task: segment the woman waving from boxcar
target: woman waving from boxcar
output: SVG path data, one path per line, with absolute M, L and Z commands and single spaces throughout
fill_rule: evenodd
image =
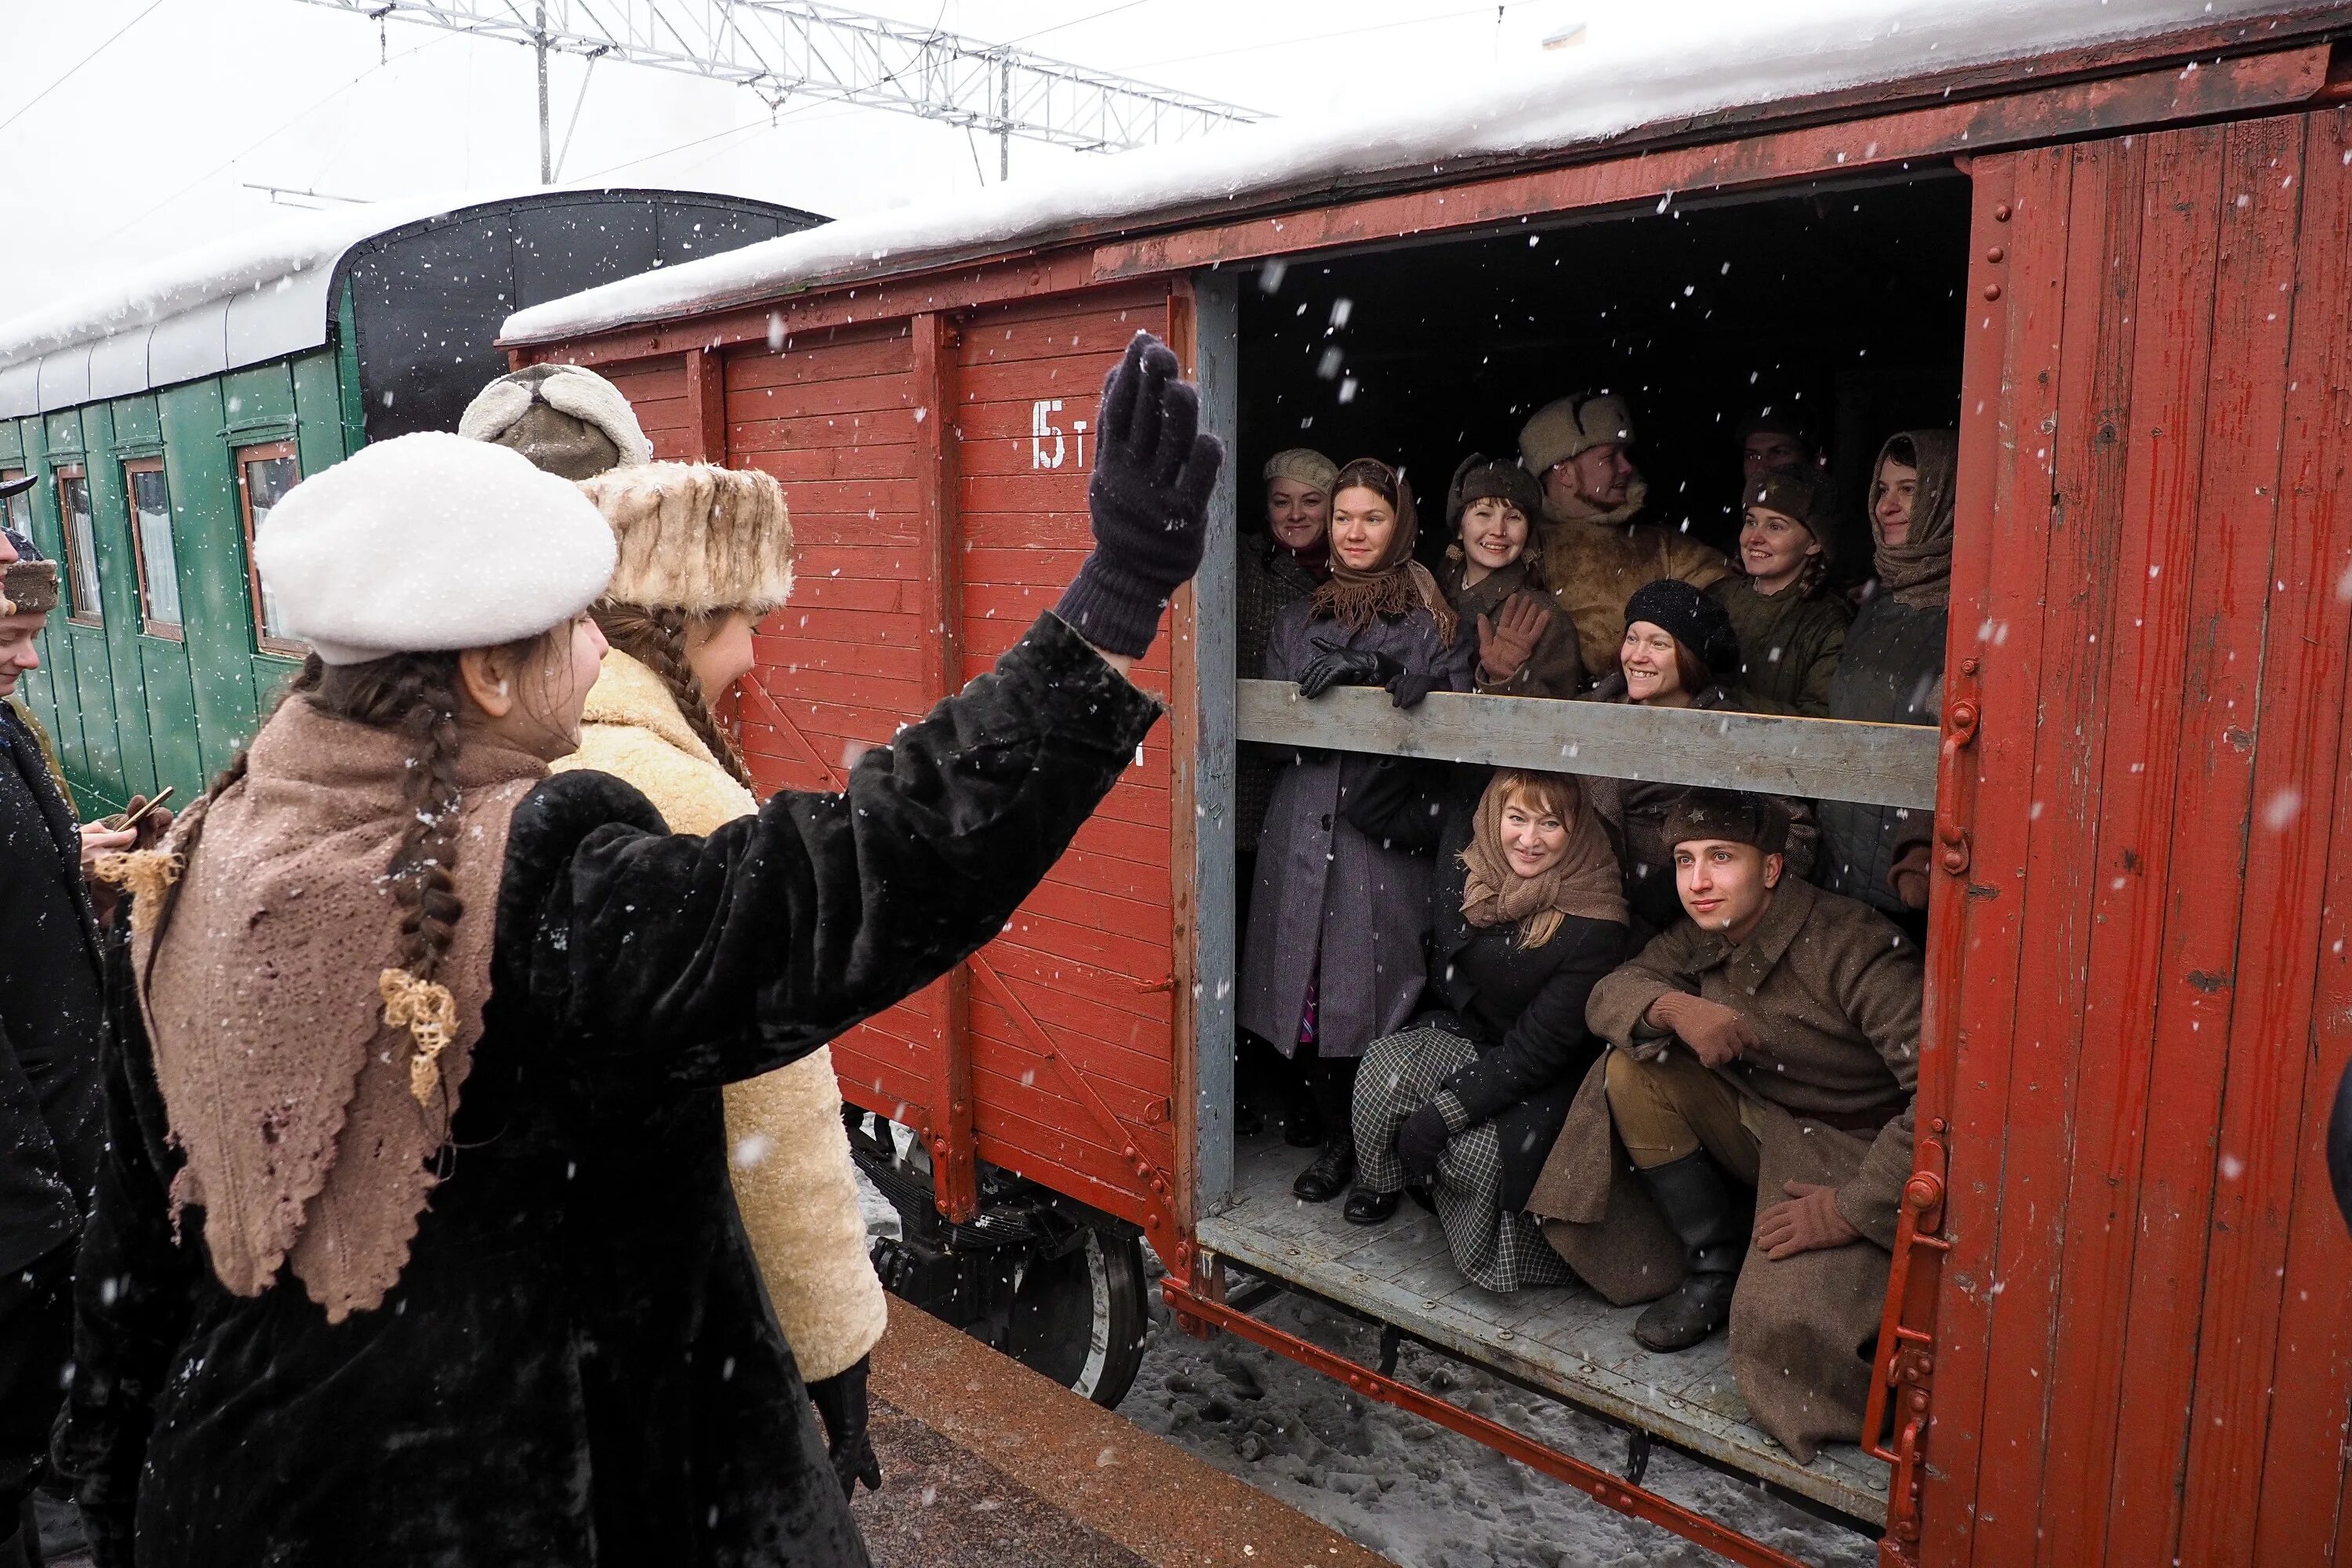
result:
M 135 894 L 112 972 L 111 1134 L 78 1286 L 78 1370 L 61 1448 L 95 1533 L 99 1563 L 417 1564 L 860 1563 L 866 1560 L 729 1196 L 719 1085 L 772 1071 L 918 988 L 990 939 L 1117 780 L 1158 712 L 1122 671 L 1150 643 L 1166 597 L 1195 568 L 1218 453 L 1166 348 L 1139 337 L 1106 389 L 1091 500 L 1097 547 L 1058 605 L 986 676 L 858 763 L 841 795 L 783 794 L 704 837 L 668 835 L 643 795 L 603 773 L 545 773 L 572 746 L 605 643 L 586 613 L 613 573 L 613 532 L 577 488 L 498 447 L 428 434 L 373 446 L 295 490 L 262 531 L 258 567 L 315 655 L 247 754 L 155 857 L 117 868 Z
M 1358 1183 L 1344 1212 L 1350 1222 L 1374 1225 L 1392 1215 L 1408 1184 L 1428 1193 L 1457 1264 L 1471 1281 L 1494 1291 L 1570 1281 L 1569 1270 L 1522 1210 L 1585 1074 L 1604 1047 L 1585 1026 L 1588 995 L 1622 957 L 1628 931 L 1618 857 L 1577 779 L 1510 770 L 1447 769 L 1434 787 L 1412 785 L 1430 774 L 1410 763 L 1388 767 L 1349 809 L 1351 820 L 1372 836 L 1435 848 L 1436 868 L 1427 979 L 1435 1011 L 1371 1045 L 1355 1083 Z
M 1356 1167 L 1349 1107 L 1358 1058 L 1371 1040 L 1403 1027 L 1421 998 L 1430 874 L 1428 858 L 1378 844 L 1346 821 L 1345 805 L 1376 764 L 1362 754 L 1298 751 L 1276 782 L 1262 835 L 1241 971 L 1240 1025 L 1304 1064 L 1316 1100 L 1323 1145 L 1293 1188 L 1304 1201 L 1326 1202 L 1346 1189 Z M 1373 458 L 1344 466 L 1334 479 L 1330 579 L 1279 616 L 1262 671 L 1266 679 L 1291 681 L 1311 700 L 1340 684 L 1382 685 L 1399 707 L 1414 707 L 1432 689 L 1466 689 L 1472 649 L 1455 641 L 1455 621 L 1430 573 L 1412 560 L 1415 519 L 1412 493 L 1400 472 Z

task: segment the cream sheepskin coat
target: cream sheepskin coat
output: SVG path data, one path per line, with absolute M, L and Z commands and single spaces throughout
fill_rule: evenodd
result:
M 869 1353 L 887 1324 L 884 1294 L 871 1264 L 829 1047 L 787 1067 L 724 1089 L 734 1194 L 773 1309 L 806 1381 L 836 1375 Z M 757 808 L 753 796 L 724 770 L 685 720 L 662 679 L 640 662 L 615 649 L 607 652 L 585 707 L 581 749 L 552 765 L 558 770 L 592 769 L 618 776 L 645 794 L 674 832 L 702 835 Z

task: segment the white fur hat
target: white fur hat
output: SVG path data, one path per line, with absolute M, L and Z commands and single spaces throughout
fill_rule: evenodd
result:
M 576 615 L 602 595 L 616 563 L 613 531 L 576 484 L 541 471 L 511 449 L 442 433 L 418 432 L 370 447 L 296 486 L 268 516 L 255 543 L 255 563 L 291 635 L 309 642 L 327 664 L 352 664 L 392 655 L 491 646 L 541 634 Z
M 779 481 L 761 470 L 733 470 L 700 464 L 657 463 L 620 468 L 581 482 L 581 489 L 597 505 L 615 536 L 620 558 L 605 594 L 616 603 L 700 614 L 740 608 L 756 618 L 786 603 L 792 584 L 793 538 L 788 511 Z

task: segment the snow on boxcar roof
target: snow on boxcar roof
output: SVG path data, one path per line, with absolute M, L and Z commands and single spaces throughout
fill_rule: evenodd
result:
M 1056 164 L 1052 171 L 950 200 L 860 216 L 539 304 L 509 317 L 500 342 L 542 342 L 766 300 L 816 284 L 976 258 L 1084 230 L 1099 236 L 1174 222 L 1215 222 L 1345 183 L 1352 195 L 1393 181 L 1517 157 L 1551 155 L 1727 112 L 2015 63 L 2019 77 L 2031 77 L 2037 60 L 2062 52 L 2151 39 L 2202 25 L 2254 22 L 2312 10 L 2266 0 L 1791 0 L 1754 7 L 1744 20 L 1700 39 L 1679 36 L 1612 47 L 1602 39 L 1416 102 L 1381 94 L 1375 113 L 1234 125 L 1201 141 Z
M 446 218 L 528 205 L 632 200 L 716 202 L 783 213 L 772 204 L 713 193 L 652 186 L 583 184 L 369 203 L 306 213 L 131 270 L 0 323 L 0 416 L 79 403 L 265 361 L 323 343 L 335 309 L 332 286 L 346 258 L 370 242 Z

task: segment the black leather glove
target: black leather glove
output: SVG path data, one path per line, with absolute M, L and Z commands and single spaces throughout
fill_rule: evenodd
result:
M 829 1459 L 847 1498 L 854 1497 L 857 1482 L 863 1480 L 869 1489 L 879 1490 L 883 1476 L 870 1441 L 867 1384 L 870 1355 L 832 1377 L 810 1383 L 807 1387 L 826 1428 Z
M 1336 685 L 1386 685 L 1404 673 L 1404 667 L 1392 657 L 1373 651 L 1350 648 L 1323 637 L 1314 637 L 1311 645 L 1323 651 L 1311 660 L 1297 680 L 1300 694 L 1309 699 L 1318 698 Z
M 1087 489 L 1095 547 L 1055 606 L 1056 614 L 1098 648 L 1137 658 L 1148 650 L 1170 595 L 1197 572 L 1205 542 L 1206 511 L 1224 453 L 1216 437 L 1198 432 L 1199 401 L 1196 388 L 1177 377 L 1180 367 L 1174 353 L 1149 332 L 1139 332 L 1105 384 L 1098 417 L 1095 467 Z
M 1411 1114 L 1398 1131 L 1395 1145 L 1398 1157 L 1412 1183 L 1427 1187 L 1435 1178 L 1438 1163 L 1451 1137 L 1443 1113 L 1434 1102 L 1423 1104 Z

